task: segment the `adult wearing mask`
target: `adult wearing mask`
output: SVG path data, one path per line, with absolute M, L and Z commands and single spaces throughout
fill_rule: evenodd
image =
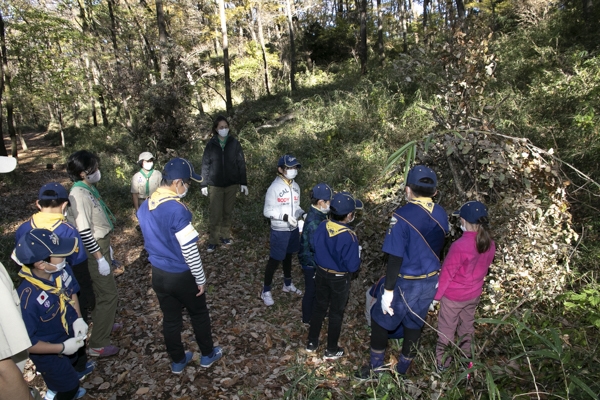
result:
M 140 206 L 160 185 L 162 178 L 161 172 L 154 169 L 154 156 L 149 152 L 143 152 L 139 155 L 137 164 L 139 165 L 140 169 L 133 177 L 131 183 L 131 187 L 132 199 L 136 213 Z
M 67 161 L 67 172 L 74 183 L 69 195 L 70 206 L 67 216 L 70 222 L 74 224 L 79 232 L 88 257 L 88 267 L 96 300 L 96 304 L 91 314 L 94 325 L 89 342 L 89 355 L 93 357 L 106 357 L 118 354 L 121 349 L 110 344 L 110 336 L 114 323 L 118 298 L 116 283 L 114 276 L 111 272 L 112 254 L 110 243 L 111 234 L 114 228 L 115 217 L 105 203 L 95 186 L 101 179 L 98 156 L 86 150 L 80 150 L 70 155 Z
M 229 124 L 226 118 L 222 116 L 218 116 L 213 124 L 212 129 L 213 136 L 206 145 L 203 155 L 202 168 L 201 174 L 203 178 L 201 191 L 204 196 L 208 196 L 210 200 L 209 213 L 209 243 L 206 251 L 210 253 L 215 251 L 219 243 L 227 246 L 232 244 L 231 235 L 232 212 L 234 207 L 236 195 L 239 190 L 248 196 L 246 169 L 246 164 L 242 148 L 238 140 L 229 133 Z

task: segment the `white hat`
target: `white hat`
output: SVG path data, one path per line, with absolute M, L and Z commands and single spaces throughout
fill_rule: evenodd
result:
M 0 173 L 6 173 L 10 172 L 14 170 L 17 164 L 17 159 L 13 157 L 0 156 Z
M 149 152 L 143 152 L 139 155 L 138 160 L 138 162 L 144 160 L 142 161 L 147 161 L 154 158 L 154 156 Z

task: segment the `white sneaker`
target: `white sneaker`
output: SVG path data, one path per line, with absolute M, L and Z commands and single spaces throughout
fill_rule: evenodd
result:
M 262 292 L 260 297 L 264 302 L 266 306 L 272 306 L 274 303 L 274 299 L 273 301 L 272 295 L 270 291 L 266 291 L 268 292 Z
M 294 286 L 292 282 L 289 286 L 283 285 L 283 292 L 288 293 L 294 293 L 298 295 L 302 295 L 302 291 L 301 291 Z

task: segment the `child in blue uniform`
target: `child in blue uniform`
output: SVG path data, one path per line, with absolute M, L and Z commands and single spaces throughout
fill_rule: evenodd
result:
M 426 166 L 418 165 L 409 170 L 405 189 L 407 204 L 397 209 L 392 216 L 392 226 L 388 229 L 383 246 L 383 251 L 388 254 L 385 284 L 377 297 L 377 302 L 372 309 L 370 363 L 359 370 L 356 378 L 367 379 L 372 376 L 372 372 L 381 372 L 384 361 L 389 332 L 402 328 L 404 337 L 403 347 L 395 370 L 400 374 L 405 374 L 415 356 L 423 325 L 430 305 L 436 293 L 440 267 L 440 255 L 449 227 L 447 214 L 442 207 L 432 201 L 432 197 L 436 194 L 437 178 L 435 172 Z
M 302 322 L 306 324 L 310 323 L 313 311 L 316 289 L 315 280 L 316 264 L 314 258 L 315 250 L 311 243 L 315 231 L 321 222 L 327 219 L 333 192 L 329 186 L 325 183 L 318 183 L 311 191 L 311 207 L 306 217 L 300 240 L 300 251 L 298 256 L 305 278 L 305 291 L 302 303 Z
M 36 205 L 40 211 L 34 215 L 17 229 L 15 236 L 15 243 L 19 242 L 22 237 L 33 229 L 47 229 L 53 232 L 59 237 L 76 238 L 80 244 L 82 240 L 77 230 L 66 221 L 65 213 L 69 203 L 67 190 L 58 182 L 50 182 L 40 188 Z M 65 258 L 71 269 L 80 287 L 78 298 L 82 317 L 87 324 L 88 321 L 88 310 L 94 307 L 95 301 L 91 278 L 88 268 L 88 260 L 86 252 L 81 246 L 73 253 Z M 85 346 L 78 350 L 77 364 L 75 366 L 76 371 L 83 377 L 89 374 L 93 371 L 95 363 L 87 361 Z
M 79 387 L 79 377 L 73 366 L 76 361 L 78 349 L 84 346 L 84 340 L 87 334 L 88 327 L 81 316 L 77 295 L 79 286 L 64 258 L 75 252 L 79 243 L 78 238 L 61 238 L 51 231 L 44 229 L 34 229 L 22 236 L 15 248 L 15 258 L 23 265 L 18 275 L 23 279 L 18 289 L 23 317 L 32 345 L 29 349 L 30 357 L 39 373 L 41 373 L 49 390 L 55 392 L 54 400 L 69 400 L 82 398 L 86 391 Z
M 315 352 L 318 347 L 320 331 L 326 314 L 329 308 L 329 321 L 327 347 L 324 354 L 324 359 L 334 360 L 344 356 L 344 351 L 338 344 L 345 309 L 349 293 L 352 274 L 358 271 L 361 262 L 358 238 L 349 225 L 355 218 L 356 209 L 362 209 L 362 202 L 356 200 L 347 192 L 336 193 L 332 200 L 330 207 L 331 220 L 322 222 L 315 231 L 312 243 L 315 250 L 316 274 L 316 300 L 308 335 L 307 352 Z

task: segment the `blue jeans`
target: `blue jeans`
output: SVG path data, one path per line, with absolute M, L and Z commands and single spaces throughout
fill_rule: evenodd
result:
M 302 323 L 310 323 L 313 313 L 316 295 L 316 287 L 315 276 L 316 272 L 315 268 L 309 267 L 302 267 L 304 275 L 305 281 L 305 290 L 304 295 L 302 301 Z
M 350 286 L 351 274 L 337 274 L 329 273 L 317 267 L 315 280 L 316 286 L 316 296 L 313 314 L 310 324 L 308 338 L 308 342 L 318 344 L 322 323 L 329 308 L 329 319 L 328 332 L 327 349 L 335 352 L 338 348 L 338 342 L 341 331 L 344 313 L 349 294 Z
M 197 297 L 198 287 L 190 271 L 179 273 L 173 273 L 167 272 L 152 266 L 152 286 L 158 298 L 163 315 L 163 334 L 168 354 L 173 362 L 181 362 L 185 357 L 185 352 L 181 337 L 181 333 L 183 325 L 182 307 L 186 308 L 189 314 L 196 341 L 202 354 L 209 355 L 213 350 L 213 344 L 209 312 L 206 303 L 206 294 Z

